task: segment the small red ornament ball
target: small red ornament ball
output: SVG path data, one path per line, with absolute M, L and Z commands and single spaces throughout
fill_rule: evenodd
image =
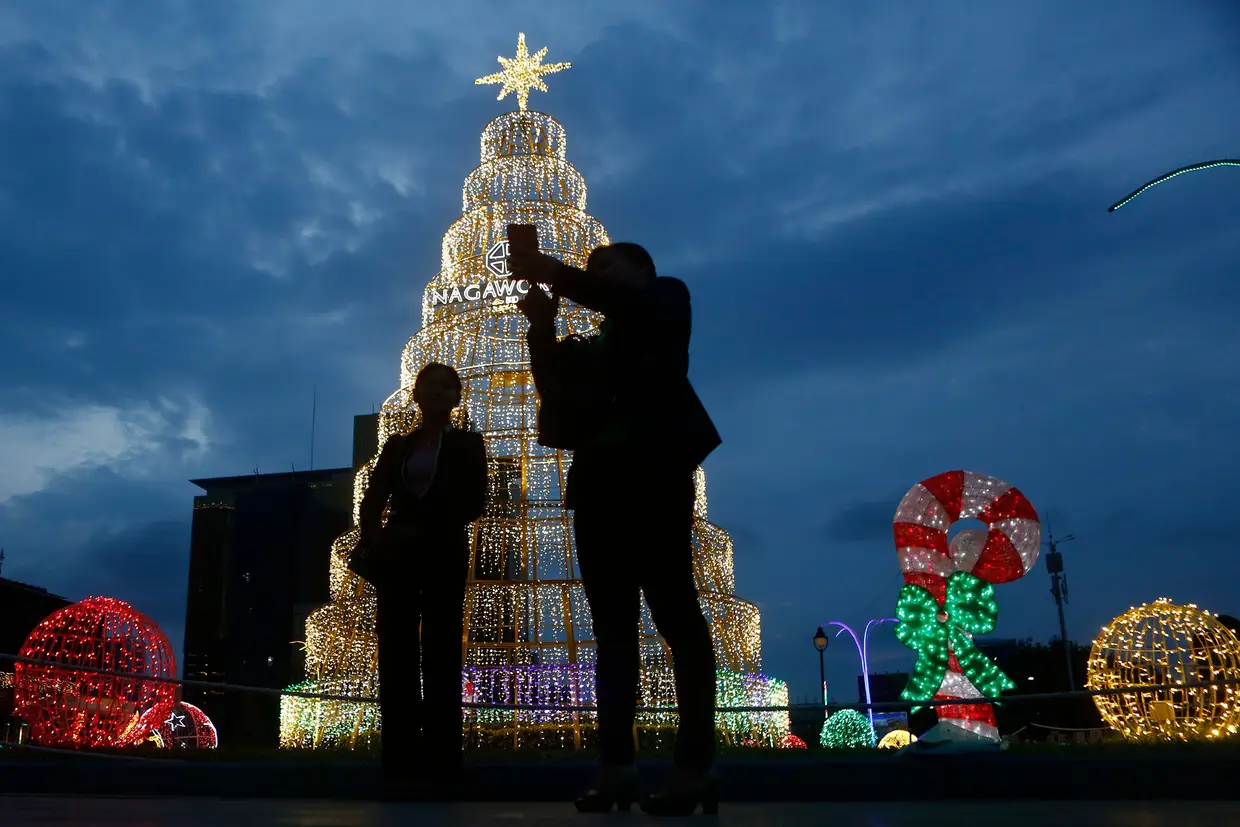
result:
M 783 739 L 780 746 L 785 749 L 808 749 L 806 742 L 795 734 L 789 733 Z
M 42 745 L 75 747 L 113 747 L 136 743 L 147 734 L 138 731 L 143 714 L 153 707 L 170 707 L 175 703 L 176 685 L 148 679 L 177 677 L 173 647 L 155 622 L 122 600 L 94 596 L 49 615 L 30 633 L 19 653 L 21 657 L 52 662 L 48 664 L 17 663 L 15 671 L 14 712 L 29 725 L 32 741 Z M 82 666 L 121 674 L 107 675 L 84 671 Z
M 207 715 L 195 705 L 182 701 L 169 708 L 165 706 L 155 707 L 160 711 L 158 724 L 153 728 L 154 739 L 166 749 L 216 749 L 218 745 L 218 734 L 213 723 Z

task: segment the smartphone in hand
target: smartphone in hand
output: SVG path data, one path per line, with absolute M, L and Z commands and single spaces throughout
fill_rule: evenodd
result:
M 532 224 L 508 224 L 507 229 L 507 234 L 509 245 L 509 255 L 524 255 L 537 254 L 539 250 L 539 240 L 537 226 Z

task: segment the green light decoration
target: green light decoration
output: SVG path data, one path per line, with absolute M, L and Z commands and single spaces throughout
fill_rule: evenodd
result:
M 1108 212 L 1114 212 L 1147 190 L 1153 187 L 1185 173 L 1222 166 L 1240 166 L 1240 160 L 1226 159 L 1221 159 L 1186 166 L 1165 174 L 1143 185 L 1108 208 Z
M 824 722 L 820 735 L 820 743 L 823 747 L 832 749 L 853 748 L 869 748 L 875 745 L 876 737 L 875 732 L 866 716 L 856 710 L 846 709 L 833 714 Z
M 1015 688 L 1015 683 L 974 646 L 972 635 L 992 633 L 996 625 L 998 609 L 993 586 L 966 572 L 956 572 L 947 579 L 945 607 L 941 612 L 933 593 L 921 586 L 908 584 L 901 589 L 895 614 L 899 621 L 894 633 L 902 644 L 916 652 L 917 656 L 911 676 L 901 697 L 906 700 L 925 701 L 933 699 L 941 686 L 948 667 L 950 656 L 954 653 L 963 673 L 984 697 L 997 697 L 1001 692 Z

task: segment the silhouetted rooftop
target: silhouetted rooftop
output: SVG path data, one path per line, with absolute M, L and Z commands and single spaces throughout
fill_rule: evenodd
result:
M 51 593 L 45 588 L 6 578 L 0 576 L 0 588 L 4 588 L 34 592 L 68 602 L 67 598 Z
M 216 488 L 237 486 L 249 480 L 267 482 L 303 480 L 307 482 L 322 481 L 328 480 L 343 473 L 353 473 L 353 468 L 339 468 L 321 469 L 267 473 L 253 473 L 233 476 L 197 479 L 190 480 L 190 482 L 206 491 Z

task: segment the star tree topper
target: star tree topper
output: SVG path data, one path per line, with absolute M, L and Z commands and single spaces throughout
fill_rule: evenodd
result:
M 497 57 L 498 62 L 504 67 L 502 71 L 475 80 L 475 85 L 503 84 L 496 100 L 502 100 L 511 92 L 516 94 L 521 111 L 527 110 L 529 90 L 534 89 L 544 92 L 549 91 L 541 77 L 570 68 L 572 63 L 566 62 L 545 65 L 541 62 L 549 50 L 545 47 L 533 55 L 528 53 L 524 33 L 519 33 L 516 56 L 513 58 Z

